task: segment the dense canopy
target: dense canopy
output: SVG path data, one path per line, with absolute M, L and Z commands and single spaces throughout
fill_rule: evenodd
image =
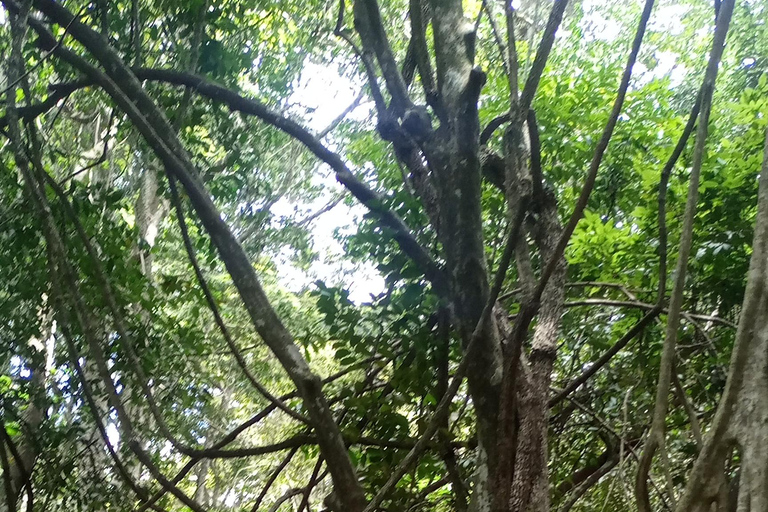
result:
M 45 511 L 548 512 L 587 511 L 768 512 L 768 0 L 750 0 L 339 0 L 0 0 L 0 511 Z

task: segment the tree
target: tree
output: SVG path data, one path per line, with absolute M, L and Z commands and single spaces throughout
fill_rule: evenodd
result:
M 409 510 L 535 511 L 632 507 L 627 475 L 636 469 L 634 493 L 638 509 L 729 510 L 729 485 L 736 510 L 765 510 L 764 354 L 763 324 L 766 152 L 758 196 L 756 184 L 766 109 L 764 2 L 738 6 L 725 0 L 712 7 L 677 3 L 587 6 L 562 0 L 519 6 L 457 1 L 279 3 L 210 1 L 59 4 L 53 0 L 2 0 L 8 19 L 2 41 L 7 57 L 1 126 L 10 150 L 1 157 L 8 218 L 3 323 L 13 341 L 4 348 L 2 470 L 8 511 L 52 502 L 66 508 L 212 509 L 298 506 L 350 511 Z M 386 279 L 387 291 L 365 304 L 355 304 L 345 288 L 322 283 L 297 296 L 279 288 L 274 258 L 288 246 L 301 266 L 311 260 L 312 220 L 278 219 L 271 208 L 282 199 L 310 202 L 322 196 L 317 160 L 367 213 L 356 233 L 345 238 L 346 257 L 375 264 Z M 298 122 L 291 89 L 310 60 L 338 65 L 342 76 L 363 77 L 372 119 L 357 123 L 342 116 L 317 135 Z M 678 60 L 681 78 L 658 72 L 661 57 Z M 600 35 L 602 14 L 622 28 L 614 37 Z M 660 22 L 674 8 L 683 28 L 677 34 Z M 48 363 L 42 361 L 36 338 L 48 340 Z M 11 278 L 26 265 L 29 279 Z M 335 196 L 317 215 L 340 204 Z M 89 459 L 66 455 L 75 447 Z M 82 486 L 93 474 L 103 483 Z M 695 70 L 706 53 L 706 72 Z M 667 272 L 676 247 L 675 272 Z M 731 368 L 723 370 L 732 343 Z

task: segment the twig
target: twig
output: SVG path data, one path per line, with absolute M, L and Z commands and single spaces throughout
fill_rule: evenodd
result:
M 639 308 L 637 309 L 652 310 L 658 307 L 658 305 L 651 304 L 638 301 L 625 301 L 609 299 L 595 298 L 586 298 L 566 302 L 564 307 L 601 306 L 620 307 Z M 681 312 L 681 314 L 690 317 L 692 321 L 694 319 L 707 321 L 720 324 L 729 328 L 736 329 L 737 325 L 725 319 L 720 317 L 687 312 Z M 669 314 L 669 309 L 661 307 L 660 312 L 665 314 Z
M 206 301 L 214 317 L 214 320 L 238 365 L 243 373 L 254 388 L 266 399 L 291 417 L 305 424 L 310 424 L 309 419 L 290 408 L 266 389 L 255 377 L 249 369 L 246 361 L 230 334 L 219 311 L 216 301 L 210 289 L 199 265 L 192 242 L 190 238 L 186 223 L 184 211 L 174 177 L 168 173 L 169 185 L 172 199 L 186 252 Z
M 265 496 L 280 474 L 290 462 L 300 447 L 297 446 L 290 450 L 286 456 L 275 469 L 270 476 L 256 500 L 250 512 L 257 512 Z
M 9 91 L 17 86 L 21 81 L 25 79 L 48 59 L 62 43 L 67 34 L 72 23 L 76 20 L 81 17 L 83 12 L 87 6 L 83 6 L 80 10 L 64 28 L 64 31 L 55 43 L 54 47 L 46 52 L 34 65 L 30 67 L 23 73 L 17 77 L 4 88 L 0 92 L 0 96 L 4 95 Z M 26 101 L 30 101 L 28 97 Z
M 282 504 L 287 501 L 291 498 L 298 495 L 302 494 L 304 492 L 304 488 L 293 488 L 285 492 L 270 508 L 268 512 L 277 512 Z
M 305 508 L 308 507 L 309 499 L 311 493 L 314 488 L 320 480 L 320 470 L 322 467 L 323 461 L 322 456 L 319 456 L 314 468 L 309 481 L 307 485 L 304 490 L 303 494 L 302 499 L 297 509 L 297 512 L 304 512 Z

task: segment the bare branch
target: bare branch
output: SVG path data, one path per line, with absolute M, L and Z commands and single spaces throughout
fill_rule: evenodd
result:
M 733 10 L 734 0 L 724 2 L 717 19 L 709 60 L 702 87 L 700 120 L 697 129 L 696 141 L 681 235 L 674 285 L 671 295 L 667 325 L 659 372 L 658 384 L 650 433 L 639 464 L 635 490 L 637 503 L 639 512 L 650 512 L 651 508 L 647 485 L 648 476 L 655 451 L 660 450 L 664 455 L 665 447 L 666 416 L 675 355 L 675 348 L 680 321 L 688 262 L 692 243 L 694 222 L 697 207 L 699 182 L 708 132 L 708 124 L 719 63 L 722 56 Z
M 290 462 L 300 447 L 297 446 L 292 449 L 275 469 L 270 476 L 256 500 L 250 512 L 257 512 L 264 498 L 275 481 L 276 481 L 280 474 Z
M 376 215 L 383 226 L 393 231 L 393 236 L 403 251 L 417 263 L 427 278 L 439 292 L 445 290 L 444 273 L 421 246 L 401 219 L 384 205 L 383 199 L 352 174 L 340 156 L 327 149 L 316 137 L 297 123 L 278 114 L 256 100 L 247 98 L 197 75 L 164 69 L 141 68 L 132 70 L 136 77 L 142 80 L 154 80 L 188 87 L 212 100 L 224 103 L 232 110 L 255 116 L 294 137 L 307 147 L 312 153 L 327 164 L 335 171 L 337 180 L 349 190 L 356 198 Z M 77 88 L 92 84 L 92 80 L 79 81 Z M 67 90 L 71 90 L 72 85 L 66 84 Z
M 405 83 L 396 63 L 383 25 L 377 0 L 354 0 L 355 28 L 359 33 L 365 49 L 375 52 L 386 86 L 392 98 L 392 106 L 396 115 L 401 118 L 407 109 L 412 106 Z
M 543 271 L 535 295 L 537 301 L 546 285 L 566 247 L 570 238 L 583 214 L 595 183 L 600 164 L 609 144 L 620 114 L 629 85 L 634 65 L 637 58 L 654 3 L 654 0 L 646 0 L 632 45 L 614 104 L 607 123 L 599 140 L 583 186 L 573 212 L 564 228 L 554 252 Z M 527 113 L 527 105 L 525 97 L 525 93 L 532 79 L 530 75 L 520 102 L 521 109 L 525 107 Z M 562 4 L 566 0 L 560 0 Z
M 257 278 L 253 266 L 213 203 L 208 192 L 200 181 L 198 172 L 180 143 L 167 119 L 142 88 L 140 82 L 101 35 L 84 25 L 72 20 L 71 12 L 56 2 L 49 0 L 35 0 L 35 6 L 58 23 L 64 25 L 71 22 L 71 34 L 99 60 L 110 75 L 105 74 L 71 52 L 58 49 L 56 53 L 105 89 L 136 126 L 170 172 L 174 174 L 184 186 L 190 199 L 231 275 L 255 327 L 300 390 L 310 417 L 317 427 L 322 453 L 329 463 L 335 485 L 350 511 L 360 510 L 364 506 L 365 498 L 337 426 L 323 395 L 319 379 L 309 368 L 289 333 L 272 307 Z M 41 23 L 37 25 L 42 33 L 41 38 L 50 35 Z M 4 5 L 15 7 L 13 0 L 4 0 Z
M 547 23 L 521 95 L 518 106 L 518 116 L 521 113 L 526 114 L 531 105 L 554 42 L 555 35 L 562 21 L 563 16 L 569 0 L 555 0 Z M 510 114 L 506 113 L 492 120 L 481 133 L 480 138 L 481 144 L 487 144 L 496 129 L 505 123 L 512 120 Z

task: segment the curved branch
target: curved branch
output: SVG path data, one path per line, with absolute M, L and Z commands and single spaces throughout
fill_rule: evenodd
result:
M 336 175 L 336 179 L 379 219 L 381 225 L 393 231 L 393 237 L 402 249 L 419 267 L 438 292 L 447 292 L 443 271 L 415 238 L 403 221 L 385 205 L 383 199 L 355 176 L 339 156 L 324 146 L 320 140 L 309 131 L 297 123 L 268 108 L 257 100 L 245 97 L 236 92 L 214 83 L 201 76 L 168 69 L 144 68 L 132 68 L 132 72 L 140 80 L 158 81 L 175 85 L 188 87 L 197 93 L 215 101 L 225 104 L 230 110 L 254 116 L 295 138 L 304 145 L 318 158 L 330 166 Z M 73 83 L 63 84 L 66 91 L 71 91 L 94 84 L 94 80 L 82 80 Z M 62 86 L 56 85 L 54 91 Z
M 671 173 L 675 165 L 685 148 L 695 126 L 700 109 L 702 96 L 704 89 L 703 85 L 699 90 L 685 127 L 673 151 L 662 169 L 659 185 L 658 198 L 659 255 L 660 260 L 659 267 L 658 301 L 661 302 L 666 294 L 667 266 L 667 262 L 668 256 L 667 251 L 668 239 L 666 217 L 666 201 L 668 184 Z
M 735 0 L 726 0 L 722 6 L 716 22 L 710 55 L 702 87 L 700 121 L 697 128 L 696 141 L 686 203 L 673 288 L 671 295 L 664 342 L 660 364 L 654 409 L 650 433 L 638 467 L 635 492 L 639 512 L 650 512 L 651 508 L 648 490 L 647 481 L 654 455 L 657 450 L 662 454 L 662 462 L 665 462 L 665 447 L 666 417 L 674 363 L 677 334 L 680 322 L 686 273 L 692 244 L 693 231 L 698 199 L 698 189 L 708 132 L 708 126 L 719 63 L 723 53 Z M 670 484 L 670 498 L 675 498 L 671 494 L 672 485 Z
M 531 105 L 551 51 L 556 33 L 561 23 L 568 0 L 555 0 L 545 29 L 518 103 L 518 112 L 526 113 Z M 489 141 L 496 129 L 512 119 L 510 113 L 506 113 L 493 119 L 482 131 L 480 137 L 480 143 L 484 145 Z
M 285 492 L 270 508 L 268 512 L 277 512 L 282 504 L 287 501 L 291 498 L 299 495 L 303 493 L 305 489 L 303 488 L 293 488 Z
M 428 12 L 428 8 L 425 8 L 427 0 L 409 0 L 409 14 L 411 22 L 411 41 L 413 46 L 414 58 L 419 74 L 426 99 L 429 103 L 436 93 L 433 72 L 430 57 L 426 40 L 426 35 L 427 20 L 425 17 Z
M 182 146 L 167 118 L 145 92 L 139 81 L 115 51 L 101 35 L 81 23 L 72 22 L 71 33 L 105 68 L 107 75 L 70 51 L 59 48 L 56 53 L 102 87 L 128 116 L 163 163 L 168 171 L 174 174 L 184 186 L 196 211 L 214 243 L 241 297 L 255 329 L 269 347 L 298 388 L 319 436 L 321 450 L 331 469 L 333 480 L 348 509 L 353 512 L 363 509 L 366 500 L 361 486 L 327 402 L 323 396 L 319 378 L 311 370 L 299 351 L 291 334 L 285 327 L 269 301 L 250 261 L 213 202 L 209 193 L 199 178 L 199 172 Z M 72 14 L 55 0 L 34 0 L 34 6 L 60 25 L 65 25 L 72 20 Z M 38 32 L 50 42 L 51 35 L 41 23 L 36 23 Z M 5 5 L 16 5 L 12 0 L 3 0 Z M 315 140 L 320 147 L 331 153 Z
M 225 340 L 227 345 L 243 373 L 254 388 L 266 399 L 291 417 L 305 424 L 310 424 L 309 419 L 295 411 L 267 390 L 255 377 L 250 370 L 240 350 L 232 338 L 222 318 L 215 300 L 199 265 L 193 244 L 190 239 L 185 219 L 183 207 L 176 184 L 175 179 L 172 175 L 168 174 L 169 185 L 171 193 L 172 202 L 176 211 L 177 218 L 186 252 L 206 301 L 214 317 L 215 322 Z

